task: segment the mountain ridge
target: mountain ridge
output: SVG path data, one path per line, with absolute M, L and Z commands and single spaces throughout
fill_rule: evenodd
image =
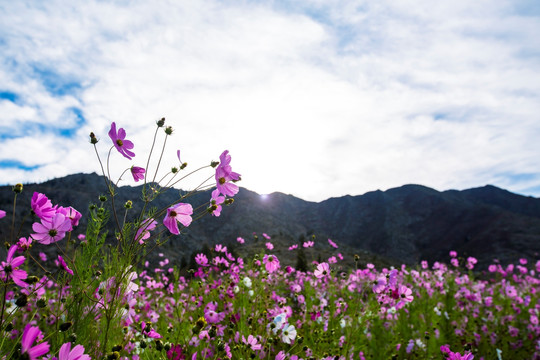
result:
M 420 184 L 407 184 L 386 191 L 376 190 L 361 195 L 334 197 L 318 202 L 305 201 L 290 194 L 276 192 L 262 196 L 242 187 L 232 206 L 224 207 L 221 217 L 205 216 L 185 230 L 179 239 L 168 242 L 163 250 L 166 255 L 180 261 L 199 249 L 202 244 L 224 243 L 236 247 L 236 237 L 254 238 L 253 233 L 267 232 L 278 246 L 287 247 L 315 234 L 316 241 L 313 257 L 332 254 L 325 238 L 331 238 L 340 245 L 340 249 L 350 261 L 353 253 L 370 254 L 396 266 L 400 263 L 413 264 L 420 260 L 447 261 L 449 250 L 456 250 L 460 255 L 477 257 L 481 268 L 496 258 L 503 262 L 516 262 L 520 257 L 535 261 L 540 251 L 540 199 L 518 195 L 491 185 L 468 189 L 438 191 Z M 23 194 L 18 197 L 17 218 L 29 214 L 31 194 L 36 191 L 46 194 L 55 205 L 72 206 L 86 215 L 89 202 L 98 203 L 97 196 L 107 192 L 102 176 L 93 173 L 70 175 L 37 184 L 26 184 Z M 138 211 L 141 186 L 126 186 L 118 187 L 118 202 L 120 208 L 128 198 L 134 202 L 133 214 Z M 10 186 L 1 186 L 0 191 L 0 209 L 11 212 L 13 201 L 13 194 Z M 155 202 L 158 207 L 163 207 L 179 196 L 179 190 L 171 189 Z M 210 191 L 196 193 L 189 201 L 195 206 L 207 204 L 210 198 Z M 0 236 L 5 237 L 11 224 L 4 219 L 0 224 Z M 22 237 L 31 234 L 30 224 L 23 228 Z M 294 260 L 290 253 L 281 251 L 282 256 Z

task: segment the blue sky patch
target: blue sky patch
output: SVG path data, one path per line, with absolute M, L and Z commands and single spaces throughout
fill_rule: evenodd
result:
M 20 97 L 15 93 L 8 91 L 0 91 L 0 100 L 7 100 L 15 103 L 16 102 L 18 101 Z
M 58 96 L 62 96 L 70 94 L 74 95 L 82 89 L 82 85 L 74 78 L 62 75 L 49 69 L 43 68 L 37 65 L 32 66 L 35 76 L 40 79 L 42 84 L 45 88 L 51 95 Z
M 74 137 L 78 129 L 85 123 L 86 123 L 86 120 L 83 115 L 81 109 L 74 107 L 73 107 L 66 110 L 66 116 L 73 116 L 76 118 L 75 125 L 71 127 L 58 129 L 58 132 L 60 136 L 67 137 L 69 138 Z M 68 113 L 70 112 L 71 114 Z
M 66 138 L 73 138 L 81 127 L 87 122 L 83 115 L 82 109 L 75 107 L 69 107 L 63 113 L 63 118 L 69 118 L 68 122 L 69 126 L 53 126 L 41 123 L 31 122 L 25 122 L 25 126 L 16 128 L 4 127 L 0 127 L 0 141 L 28 136 L 38 136 L 41 134 L 52 134 Z
M 41 166 L 39 165 L 29 166 L 22 163 L 22 162 L 15 160 L 0 160 L 0 168 L 14 168 L 23 170 L 27 171 L 31 171 L 39 168 Z

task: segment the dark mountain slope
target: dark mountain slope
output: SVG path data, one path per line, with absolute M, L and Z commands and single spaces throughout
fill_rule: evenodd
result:
M 188 256 L 204 244 L 226 243 L 233 246 L 238 235 L 251 240 L 254 233 L 265 232 L 272 236 L 272 241 L 283 248 L 298 242 L 299 237 L 313 234 L 317 236 L 315 252 L 325 256 L 331 252 L 325 239 L 330 238 L 342 246 L 339 250 L 350 260 L 353 254 L 361 251 L 380 255 L 393 264 L 414 263 L 420 260 L 448 260 L 448 251 L 455 250 L 463 256 L 475 256 L 483 267 L 496 257 L 503 262 L 514 262 L 521 257 L 536 261 L 540 252 L 540 199 L 522 196 L 491 186 L 459 191 L 452 190 L 441 192 L 419 185 L 407 185 L 385 191 L 373 191 L 360 196 L 345 196 L 326 200 L 319 203 L 308 202 L 289 195 L 274 193 L 264 198 L 249 190 L 241 189 L 232 206 L 225 207 L 221 217 L 206 216 L 195 222 L 181 235 L 173 238 L 162 250 L 170 257 L 179 259 Z M 30 201 L 33 191 L 45 193 L 55 204 L 74 207 L 86 215 L 89 202 L 98 203 L 97 195 L 106 193 L 103 178 L 95 174 L 77 174 L 39 184 L 28 184 L 17 200 L 17 220 L 30 213 Z M 0 236 L 8 240 L 13 196 L 10 186 L 0 187 L 0 208 L 8 211 L 8 216 L 0 221 Z M 123 204 L 128 198 L 133 201 L 134 207 L 129 214 L 137 214 L 140 209 L 140 187 L 125 186 L 118 189 L 117 207 L 123 215 Z M 171 189 L 152 205 L 161 208 L 179 198 L 179 191 Z M 208 203 L 211 192 L 201 192 L 187 199 L 195 207 Z M 29 236 L 32 221 L 30 216 L 20 235 Z M 283 256 L 293 256 L 281 249 Z M 78 230 L 84 229 L 85 219 Z

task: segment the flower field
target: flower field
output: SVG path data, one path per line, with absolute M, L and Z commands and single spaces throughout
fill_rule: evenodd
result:
M 329 239 L 323 242 L 334 254 L 325 260 L 309 263 L 307 271 L 281 265 L 270 236 L 262 234 L 266 243 L 255 256 L 241 258 L 221 244 L 196 254 L 192 268 L 180 268 L 175 261 L 162 255 L 158 264 L 150 264 L 145 257 L 168 241 L 181 241 L 182 232 L 201 216 L 219 216 L 232 202 L 241 175 L 232 171 L 229 151 L 222 152 L 220 160 L 200 169 L 211 168 L 213 183 L 193 190 L 215 188 L 207 205 L 195 208 L 187 202 L 190 193 L 181 196 L 164 209 L 153 209 L 150 202 L 179 180 L 174 178 L 187 167 L 177 151 L 179 164 L 168 173 L 163 186 L 147 179 L 146 169 L 134 166 L 127 168 L 135 180 L 145 184 L 141 200 L 144 204 L 142 214 L 130 214 L 131 202 L 124 204 L 125 214 L 119 214 L 114 203 L 116 184 L 112 182 L 108 165 L 103 172 L 110 193 L 99 196 L 99 204 L 90 204 L 88 228 L 77 229 L 81 213 L 72 208 L 53 204 L 46 194 L 34 193 L 32 197 L 33 234 L 17 234 L 16 230 L 23 219 L 9 218 L 9 209 L 0 211 L 0 221 L 13 221 L 12 234 L 5 234 L 6 252 L 0 256 L 1 318 L 0 359 L 51 359 L 66 360 L 113 359 L 470 359 L 540 359 L 540 260 L 533 264 L 522 258 L 516 265 L 493 263 L 486 272 L 475 271 L 476 259 L 451 252 L 451 264 L 423 262 L 416 267 L 382 268 L 356 262 L 356 268 L 347 269 L 340 264 L 348 254 L 340 254 L 340 244 Z M 113 123 L 108 134 L 113 144 L 110 149 L 130 160 L 135 156 L 133 143 L 126 139 L 126 131 Z M 290 244 L 289 251 L 294 252 L 322 240 L 313 238 L 301 244 Z M 54 246 L 59 254 L 52 260 L 38 249 Z M 115 234 L 108 233 L 105 226 L 109 221 L 116 225 Z M 13 187 L 15 199 L 23 193 L 23 185 Z M 237 238 L 238 247 L 256 240 Z M 92 132 L 90 142 L 95 147 L 98 141 Z M 165 127 L 164 136 L 171 136 L 172 128 Z M 164 127 L 163 119 L 157 122 L 157 130 Z

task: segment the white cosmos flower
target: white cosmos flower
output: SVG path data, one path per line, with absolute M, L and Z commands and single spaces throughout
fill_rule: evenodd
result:
M 244 277 L 242 281 L 244 285 L 248 288 L 251 288 L 252 284 L 252 282 L 250 278 L 248 277 Z
M 294 326 L 295 325 L 287 325 L 283 328 L 282 333 L 282 341 L 287 344 L 289 344 L 296 338 L 297 332 Z

